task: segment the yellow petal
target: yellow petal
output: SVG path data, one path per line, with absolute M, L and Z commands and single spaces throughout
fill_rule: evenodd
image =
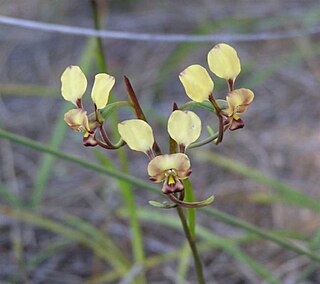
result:
M 93 101 L 96 105 L 98 109 L 103 109 L 106 105 L 107 104 L 110 92 L 115 83 L 115 78 L 105 73 L 100 73 L 95 76 L 95 79 L 91 95 Z
M 252 102 L 254 98 L 254 94 L 251 90 L 243 88 L 239 89 L 237 89 L 233 91 L 228 94 L 227 99 L 226 97 L 229 107 L 229 108 L 232 114 L 240 114 L 246 112 L 247 109 Z
M 87 112 L 82 109 L 78 109 L 72 109 L 65 113 L 64 118 L 65 121 L 68 125 L 70 127 L 74 130 L 78 132 L 83 132 L 90 131 L 88 119 L 87 114 Z
M 198 139 L 200 135 L 201 131 L 201 121 L 199 117 L 195 113 L 191 111 L 185 111 L 177 110 L 172 112 L 168 120 L 168 132 L 171 138 L 175 140 L 178 144 L 182 144 L 186 147 Z
M 140 151 L 146 153 L 151 149 L 154 143 L 154 139 L 153 132 L 151 126 L 142 120 L 136 119 L 127 120 L 122 122 L 118 124 L 118 130 L 122 139 L 126 142 L 130 149 L 137 151 Z
M 200 65 L 191 65 L 184 70 L 180 73 L 179 78 L 183 86 L 188 97 L 194 101 L 198 102 L 202 102 L 208 99 L 209 95 L 213 92 L 214 84 L 208 73 L 206 69 Z
M 210 70 L 217 76 L 226 80 L 235 80 L 239 73 L 240 73 L 241 69 L 240 61 L 236 51 L 233 47 L 223 43 L 220 43 L 213 47 L 209 52 L 207 57 Z
M 188 156 L 182 153 L 175 153 L 177 154 L 163 155 L 157 156 L 149 162 L 147 170 L 150 177 L 152 177 L 155 182 L 159 182 L 164 180 L 165 178 L 166 171 L 170 170 L 174 170 L 178 178 L 181 179 L 187 178 L 190 174 L 190 169 L 191 165 Z
M 87 80 L 84 74 L 81 70 L 79 66 L 70 66 L 66 68 L 61 77 L 61 81 L 62 85 L 61 88 L 61 92 L 64 99 L 71 102 L 76 105 L 77 105 L 77 100 L 82 98 L 82 97 L 86 90 L 87 86 Z

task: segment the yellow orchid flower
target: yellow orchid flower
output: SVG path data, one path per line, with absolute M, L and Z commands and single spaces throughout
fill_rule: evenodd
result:
M 195 113 L 191 111 L 187 111 L 175 110 L 171 114 L 168 120 L 168 132 L 171 138 L 176 141 L 182 151 L 182 152 L 192 143 L 196 141 L 199 137 L 201 133 L 201 121 L 199 117 Z
M 179 78 L 183 86 L 188 97 L 197 102 L 202 102 L 206 100 L 210 101 L 219 120 L 219 133 L 217 141 L 217 144 L 222 141 L 225 128 L 224 126 L 228 125 L 230 130 L 235 130 L 244 126 L 243 122 L 238 115 L 246 111 L 249 105 L 252 101 L 254 97 L 253 92 L 247 89 L 234 90 L 234 83 L 241 70 L 240 60 L 235 49 L 229 45 L 224 43 L 219 43 L 210 50 L 207 56 L 208 64 L 211 71 L 217 76 L 226 80 L 229 87 L 229 94 L 227 97 L 227 109 L 220 107 L 213 95 L 213 90 L 214 84 L 205 68 L 199 65 L 192 65 L 188 67 L 180 73 Z M 225 122 L 222 116 L 227 116 L 227 120 Z
M 95 146 L 96 144 L 94 137 L 95 130 L 103 123 L 100 120 L 98 111 L 106 106 L 110 92 L 115 83 L 115 78 L 105 73 L 96 74 L 91 94 L 96 114 L 88 116 L 86 111 L 83 108 L 81 99 L 85 92 L 87 87 L 87 80 L 80 67 L 71 65 L 65 69 L 61 77 L 61 91 L 63 98 L 77 106 L 77 109 L 70 110 L 64 115 L 64 119 L 68 125 L 74 130 L 78 132 L 85 132 L 83 140 L 85 146 Z
M 251 90 L 243 88 L 239 89 L 237 89 L 229 93 L 226 98 L 228 106 L 228 108 L 224 110 L 223 109 L 223 114 L 229 118 L 225 121 L 225 125 L 230 125 L 229 129 L 231 130 L 235 130 L 244 127 L 244 124 L 242 120 L 239 116 L 239 114 L 245 113 L 252 102 L 254 98 L 254 94 Z
M 186 179 L 191 173 L 191 168 L 190 161 L 187 155 L 180 153 L 175 153 L 177 154 L 163 155 L 157 156 L 149 162 L 147 170 L 151 180 L 155 182 L 160 182 L 164 181 L 162 192 L 165 194 L 170 194 L 178 192 L 183 192 L 184 188 L 181 180 Z
M 224 43 L 220 43 L 213 47 L 209 52 L 207 56 L 208 64 L 210 69 L 215 75 L 219 77 L 227 80 L 231 91 L 234 89 L 234 82 L 241 70 L 240 60 L 235 49 L 232 47 Z M 212 94 L 214 86 L 214 83 L 211 78 L 206 69 L 200 65 L 197 64 L 189 66 L 180 73 L 179 78 L 183 86 L 188 97 L 192 100 L 198 102 L 202 102 L 208 100 Z
M 79 103 L 86 90 L 87 86 L 87 79 L 82 71 L 79 66 L 75 66 L 71 65 L 65 69 L 61 77 L 61 92 L 64 99 L 71 102 L 80 108 L 82 107 Z M 107 104 L 110 92 L 113 87 L 115 83 L 115 78 L 105 73 L 100 73 L 95 76 L 95 79 L 91 94 L 92 99 L 98 110 L 99 109 L 103 109 Z
M 72 109 L 65 113 L 64 118 L 65 121 L 71 129 L 72 128 L 74 131 L 79 132 L 86 132 L 86 131 L 90 132 L 89 122 L 88 118 L 87 113 L 85 110 L 78 108 L 80 109 Z
M 94 121 L 90 122 L 87 115 L 87 112 L 81 108 L 77 108 L 79 109 L 72 109 L 65 113 L 64 118 L 65 122 L 67 123 L 70 128 L 77 132 L 84 132 L 83 139 L 83 144 L 86 146 L 94 146 L 98 145 L 94 138 L 94 132 L 97 127 L 97 123 Z

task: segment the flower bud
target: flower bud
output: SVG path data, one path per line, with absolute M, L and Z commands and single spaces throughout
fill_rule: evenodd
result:
M 72 109 L 65 113 L 64 118 L 65 121 L 68 125 L 70 127 L 74 130 L 78 132 L 83 132 L 90 131 L 89 123 L 87 115 L 87 112 L 82 109 Z
M 241 88 L 233 91 L 228 94 L 226 98 L 229 106 L 229 109 L 230 113 L 234 114 L 238 114 L 245 113 L 252 102 L 254 98 L 254 94 L 251 90 L 243 88 Z

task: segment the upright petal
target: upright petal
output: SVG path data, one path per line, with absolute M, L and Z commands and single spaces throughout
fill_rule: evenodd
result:
M 143 152 L 147 154 L 147 153 L 152 147 L 154 143 L 154 138 L 152 129 L 150 125 L 142 120 L 136 119 L 127 120 L 122 122 L 118 124 L 118 130 L 122 139 L 126 142 L 130 149 Z
M 213 92 L 214 84 L 208 73 L 206 69 L 200 65 L 191 65 L 184 70 L 180 73 L 179 78 L 183 86 L 188 97 L 194 101 L 198 102 L 202 102 L 208 99 L 209 95 Z
M 214 46 L 209 52 L 207 57 L 210 70 L 217 76 L 226 80 L 232 80 L 234 81 L 240 72 L 241 68 L 240 61 L 236 51 L 233 47 L 223 43 L 221 43 Z
M 91 95 L 93 101 L 97 107 L 97 109 L 103 109 L 106 105 L 107 104 L 110 92 L 113 87 L 115 83 L 115 78 L 105 73 L 100 73 L 95 76 L 95 79 Z
M 251 90 L 243 88 L 241 88 L 233 91 L 228 94 L 226 99 L 228 103 L 229 107 L 233 114 L 240 114 L 246 112 L 247 109 L 253 100 L 254 98 L 254 94 Z
M 82 97 L 86 90 L 87 86 L 87 80 L 84 74 L 80 68 L 79 66 L 74 66 L 70 65 L 72 66 L 67 67 L 63 73 L 61 77 L 61 84 L 62 82 L 61 91 L 62 95 L 64 99 L 71 102 L 77 106 L 77 100 L 82 98 Z
M 177 110 L 172 112 L 168 120 L 168 132 L 171 138 L 175 140 L 178 144 L 182 144 L 186 147 L 198 139 L 201 133 L 201 121 L 199 117 L 195 113 L 191 111 L 185 111 Z
M 72 109 L 65 113 L 64 118 L 65 121 L 68 125 L 70 127 L 74 130 L 78 132 L 90 132 L 89 123 L 88 121 L 87 112 L 82 109 Z

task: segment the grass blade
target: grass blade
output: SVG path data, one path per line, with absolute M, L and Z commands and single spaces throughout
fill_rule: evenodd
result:
M 8 190 L 4 185 L 0 184 L 0 197 L 4 199 L 5 201 L 11 205 L 19 208 L 23 206 L 22 203 L 22 201 L 13 193 Z
M 115 262 L 120 266 L 126 267 L 129 269 L 131 265 L 129 261 L 121 251 L 114 243 L 106 234 L 107 233 L 102 232 L 92 225 L 91 224 L 76 216 L 68 216 L 64 219 L 69 225 L 74 227 L 79 231 L 87 235 L 100 245 L 106 249 L 109 253 L 109 254 L 113 256 Z
M 275 278 L 272 274 L 256 261 L 246 254 L 239 248 L 226 238 L 217 236 L 202 226 L 198 226 L 198 236 L 203 240 L 211 243 L 220 248 L 221 248 L 237 259 L 245 264 L 264 279 L 269 281 L 271 283 L 278 284 L 281 282 Z M 173 218 L 168 215 L 167 217 L 164 217 L 164 213 L 157 211 L 153 211 L 146 209 L 139 209 L 139 217 L 144 220 L 159 224 L 168 226 L 175 229 L 180 230 L 181 228 L 178 218 Z
M 275 179 L 269 177 L 265 175 L 260 171 L 249 167 L 233 159 L 227 158 L 221 155 L 208 151 L 198 151 L 197 154 L 196 159 L 201 159 L 201 161 L 206 161 L 221 167 L 227 170 L 241 175 L 259 183 L 267 186 L 273 189 L 276 194 L 280 197 L 282 202 L 301 207 L 311 209 L 317 212 L 320 212 L 320 201 L 313 198 L 299 191 L 293 187 L 286 184 Z
M 47 186 L 47 183 L 52 171 L 55 161 L 55 157 L 50 155 L 44 154 L 41 159 L 39 165 L 37 173 L 32 190 L 30 205 L 33 208 L 37 208 L 40 204 L 45 190 Z M 48 145 L 54 149 L 58 149 L 62 142 L 64 138 L 67 128 L 66 124 L 63 119 L 63 115 L 69 108 L 69 104 L 64 104 L 64 105 L 60 112 L 52 132 L 51 140 Z
M 10 133 L 0 128 L 0 137 L 7 139 L 35 150 L 47 153 L 71 162 L 90 170 L 105 174 L 136 186 L 140 189 L 147 190 L 156 194 L 161 194 L 161 193 L 158 187 L 138 178 L 116 171 L 82 159 L 45 146 L 30 139 Z M 277 244 L 282 247 L 302 255 L 305 255 L 318 262 L 320 262 L 320 256 L 317 255 L 283 239 L 280 237 L 266 230 L 260 228 L 245 221 L 228 214 L 222 212 L 216 209 L 210 208 L 200 208 L 199 211 L 212 216 L 223 222 L 245 230 Z
M 32 191 L 31 200 L 31 207 L 35 208 L 39 206 L 44 192 L 47 186 L 47 183 L 53 169 L 55 159 L 56 158 L 50 155 L 43 155 L 41 160 L 39 164 L 38 170 Z M 65 113 L 70 107 L 70 103 L 65 103 L 59 114 L 54 126 L 49 144 L 49 146 L 55 149 L 58 149 L 62 142 L 68 128 L 63 118 Z M 92 39 L 87 42 L 80 60 L 80 64 L 85 72 L 89 69 L 92 64 L 91 60 L 94 47 L 94 40 Z
M 116 262 L 113 256 L 100 244 L 94 240 L 88 238 L 88 235 L 84 234 L 78 230 L 72 229 L 68 226 L 63 225 L 63 224 L 24 209 L 17 209 L 2 205 L 0 205 L 0 214 L 11 217 L 48 230 L 49 231 L 59 234 L 70 240 L 73 240 L 81 243 L 91 249 L 95 252 L 97 256 L 106 261 L 112 265 L 116 271 L 123 273 L 123 274 L 127 272 L 127 267 L 123 265 L 123 263 Z

